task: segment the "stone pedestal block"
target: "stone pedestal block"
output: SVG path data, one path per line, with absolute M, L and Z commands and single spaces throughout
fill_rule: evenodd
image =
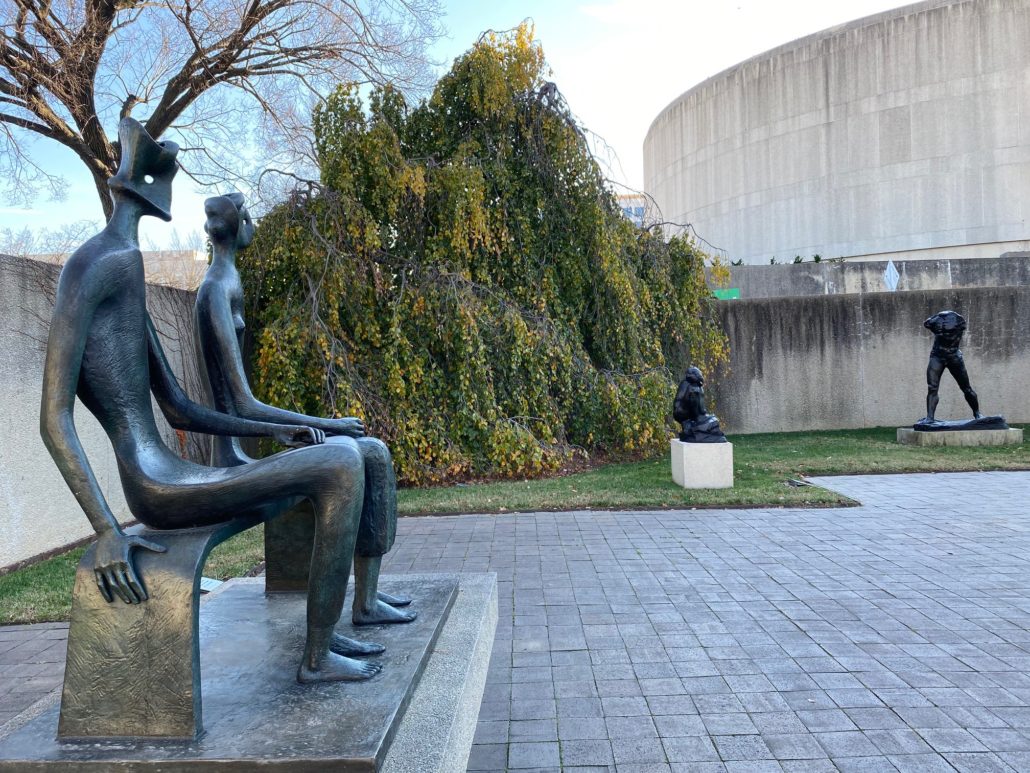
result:
M 672 475 L 674 482 L 683 487 L 691 489 L 712 488 L 732 488 L 734 483 L 732 443 L 686 443 L 674 438 L 670 441 L 671 451 Z
M 196 773 L 261 770 L 270 773 L 455 773 L 466 769 L 498 618 L 495 574 L 414 574 L 382 577 L 380 585 L 385 592 L 412 596 L 419 618 L 408 625 L 354 627 L 342 620 L 337 629 L 343 635 L 384 644 L 387 652 L 373 658 L 383 664 L 383 672 L 367 682 L 299 685 L 295 676 L 305 637 L 305 593 L 265 593 L 263 579 L 229 581 L 207 598 L 200 612 L 200 658 L 203 663 L 204 733 L 195 739 L 174 742 L 132 738 L 109 742 L 57 740 L 57 705 L 23 721 L 14 719 L 0 742 L 0 772 L 125 773 Z M 140 696 L 141 710 L 145 710 L 146 696 Z
M 1023 443 L 1023 430 L 1017 428 L 986 430 L 936 431 L 931 432 L 917 431 L 908 427 L 897 428 L 897 442 L 901 444 L 927 447 L 956 446 L 974 447 L 979 446 L 1017 445 Z

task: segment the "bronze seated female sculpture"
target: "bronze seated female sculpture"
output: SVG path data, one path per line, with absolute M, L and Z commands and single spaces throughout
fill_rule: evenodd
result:
M 363 457 L 355 444 L 325 444 L 322 430 L 290 423 L 260 422 L 213 411 L 190 400 L 175 380 L 146 308 L 143 263 L 138 241 L 138 223 L 145 214 L 170 220 L 171 184 L 177 169 L 175 143 L 156 143 L 138 122 L 126 117 L 119 126 L 121 165 L 110 183 L 115 209 L 107 226 L 73 253 L 62 271 L 48 340 L 41 411 L 41 433 L 46 445 L 97 534 L 95 573 L 98 590 L 109 602 L 117 598 L 131 605 L 147 601 L 147 591 L 134 569 L 133 550 L 163 551 L 159 544 L 123 532 L 104 497 L 77 436 L 73 414 L 76 394 L 96 418 L 113 444 L 126 500 L 134 516 L 153 529 L 176 529 L 222 523 L 249 514 L 260 514 L 301 497 L 311 501 L 316 518 L 307 603 L 307 638 L 297 678 L 302 682 L 368 679 L 381 669 L 377 664 L 357 661 L 333 652 L 334 628 L 341 615 L 361 513 L 365 482 Z M 272 437 L 296 448 L 240 466 L 216 468 L 180 459 L 161 439 L 151 403 L 152 394 L 172 427 L 223 436 Z
M 220 412 L 252 420 L 314 428 L 327 434 L 326 443 L 356 450 L 363 462 L 364 494 L 354 559 L 355 589 L 352 616 L 354 625 L 411 622 L 417 614 L 396 609 L 411 600 L 377 592 L 382 557 L 393 545 L 396 529 L 396 482 L 389 448 L 379 439 L 366 437 L 363 423 L 355 417 L 332 419 L 312 417 L 267 405 L 254 398 L 243 364 L 244 304 L 243 289 L 235 261 L 238 249 L 245 249 L 253 239 L 254 227 L 241 194 L 235 193 L 205 201 L 206 229 L 212 246 L 212 262 L 198 291 L 193 317 L 199 367 L 213 406 Z M 234 437 L 213 438 L 212 465 L 232 467 L 254 463 Z M 354 654 L 367 654 L 369 645 L 350 642 Z

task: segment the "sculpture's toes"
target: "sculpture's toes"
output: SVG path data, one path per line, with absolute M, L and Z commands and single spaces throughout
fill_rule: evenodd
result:
M 300 666 L 297 677 L 299 683 L 335 682 L 346 681 L 363 681 L 371 678 L 383 670 L 379 663 L 358 661 L 329 652 L 323 660 L 318 669 L 312 669 L 305 663 Z
M 394 595 L 379 591 L 377 594 L 378 600 L 383 602 L 393 607 L 405 607 L 412 603 L 412 597 Z
M 330 651 L 339 655 L 352 657 L 356 657 L 381 654 L 385 651 L 386 647 L 378 643 L 368 642 L 364 642 L 353 639 L 334 633 L 330 645 Z
M 417 612 L 402 611 L 378 600 L 370 609 L 354 609 L 352 619 L 353 625 L 360 626 L 386 624 L 399 624 L 411 622 L 417 618 Z
M 360 664 L 363 679 L 369 679 L 380 673 L 383 668 L 382 664 L 375 662 L 361 662 Z

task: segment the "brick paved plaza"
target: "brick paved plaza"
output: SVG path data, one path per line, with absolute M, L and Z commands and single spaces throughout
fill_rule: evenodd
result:
M 861 508 L 814 510 L 704 510 L 680 512 L 573 513 L 404 519 L 386 571 L 493 571 L 499 577 L 500 623 L 469 770 L 652 773 L 676 771 L 1030 771 L 1030 472 L 837 477 L 818 482 L 864 502 Z M 64 626 L 0 628 L 0 723 L 59 684 Z

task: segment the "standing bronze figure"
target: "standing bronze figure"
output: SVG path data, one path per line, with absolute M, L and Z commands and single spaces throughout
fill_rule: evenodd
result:
M 46 445 L 97 534 L 95 573 L 98 590 L 109 602 L 117 598 L 130 605 L 145 602 L 148 594 L 133 565 L 134 549 L 163 551 L 159 544 L 124 534 L 104 497 L 77 436 L 73 414 L 76 394 L 101 424 L 113 445 L 126 499 L 134 516 L 153 529 L 176 529 L 222 523 L 247 514 L 263 513 L 297 497 L 311 500 L 317 518 L 307 606 L 307 639 L 297 678 L 302 682 L 368 679 L 381 669 L 377 664 L 360 662 L 332 652 L 334 628 L 341 614 L 361 512 L 365 482 L 361 454 L 353 445 L 325 444 L 322 430 L 285 423 L 269 424 L 216 412 L 191 401 L 174 378 L 146 308 L 143 264 L 138 239 L 138 223 L 145 214 L 170 220 L 171 184 L 177 169 L 175 143 L 154 141 L 137 121 L 127 118 L 119 124 L 120 168 L 110 182 L 115 211 L 106 227 L 72 254 L 62 271 L 48 340 L 41 411 L 41 434 Z M 246 465 L 220 468 L 207 467 L 181 459 L 163 443 L 150 402 L 152 394 L 173 428 L 219 435 L 266 437 L 299 447 Z
M 253 239 L 254 227 L 241 194 L 235 193 L 205 201 L 206 227 L 212 250 L 212 262 L 198 291 L 194 314 L 199 366 L 214 408 L 221 412 L 250 420 L 314 428 L 327 434 L 327 444 L 346 447 L 358 453 L 363 463 L 364 495 L 354 557 L 355 590 L 351 621 L 356 625 L 411 622 L 417 614 L 394 608 L 410 603 L 410 599 L 390 596 L 377 591 L 382 558 L 394 544 L 397 518 L 396 483 L 390 451 L 383 441 L 366 436 L 363 422 L 353 417 L 334 419 L 307 416 L 261 403 L 252 393 L 243 363 L 243 337 L 245 329 L 243 288 L 236 265 L 237 250 L 247 248 Z M 214 437 L 212 464 L 232 467 L 254 463 L 234 437 Z
M 965 318 L 956 312 L 945 309 L 924 321 L 924 326 L 935 335 L 927 369 L 927 382 L 928 386 L 926 423 L 934 423 L 937 406 L 939 402 L 939 389 L 941 377 L 946 368 L 951 373 L 962 392 L 976 419 L 982 418 L 977 395 L 971 386 L 960 347 L 962 336 L 967 327 Z
M 961 314 L 951 310 L 943 310 L 924 321 L 924 326 L 934 334 L 934 340 L 929 359 L 926 374 L 928 388 L 926 402 L 927 415 L 912 426 L 915 430 L 1007 429 L 1007 424 L 1002 416 L 985 417 L 980 413 L 978 396 L 971 386 L 960 347 L 962 337 L 968 324 Z M 935 416 L 939 400 L 939 390 L 941 378 L 945 370 L 952 374 L 973 414 L 973 421 L 938 421 Z

